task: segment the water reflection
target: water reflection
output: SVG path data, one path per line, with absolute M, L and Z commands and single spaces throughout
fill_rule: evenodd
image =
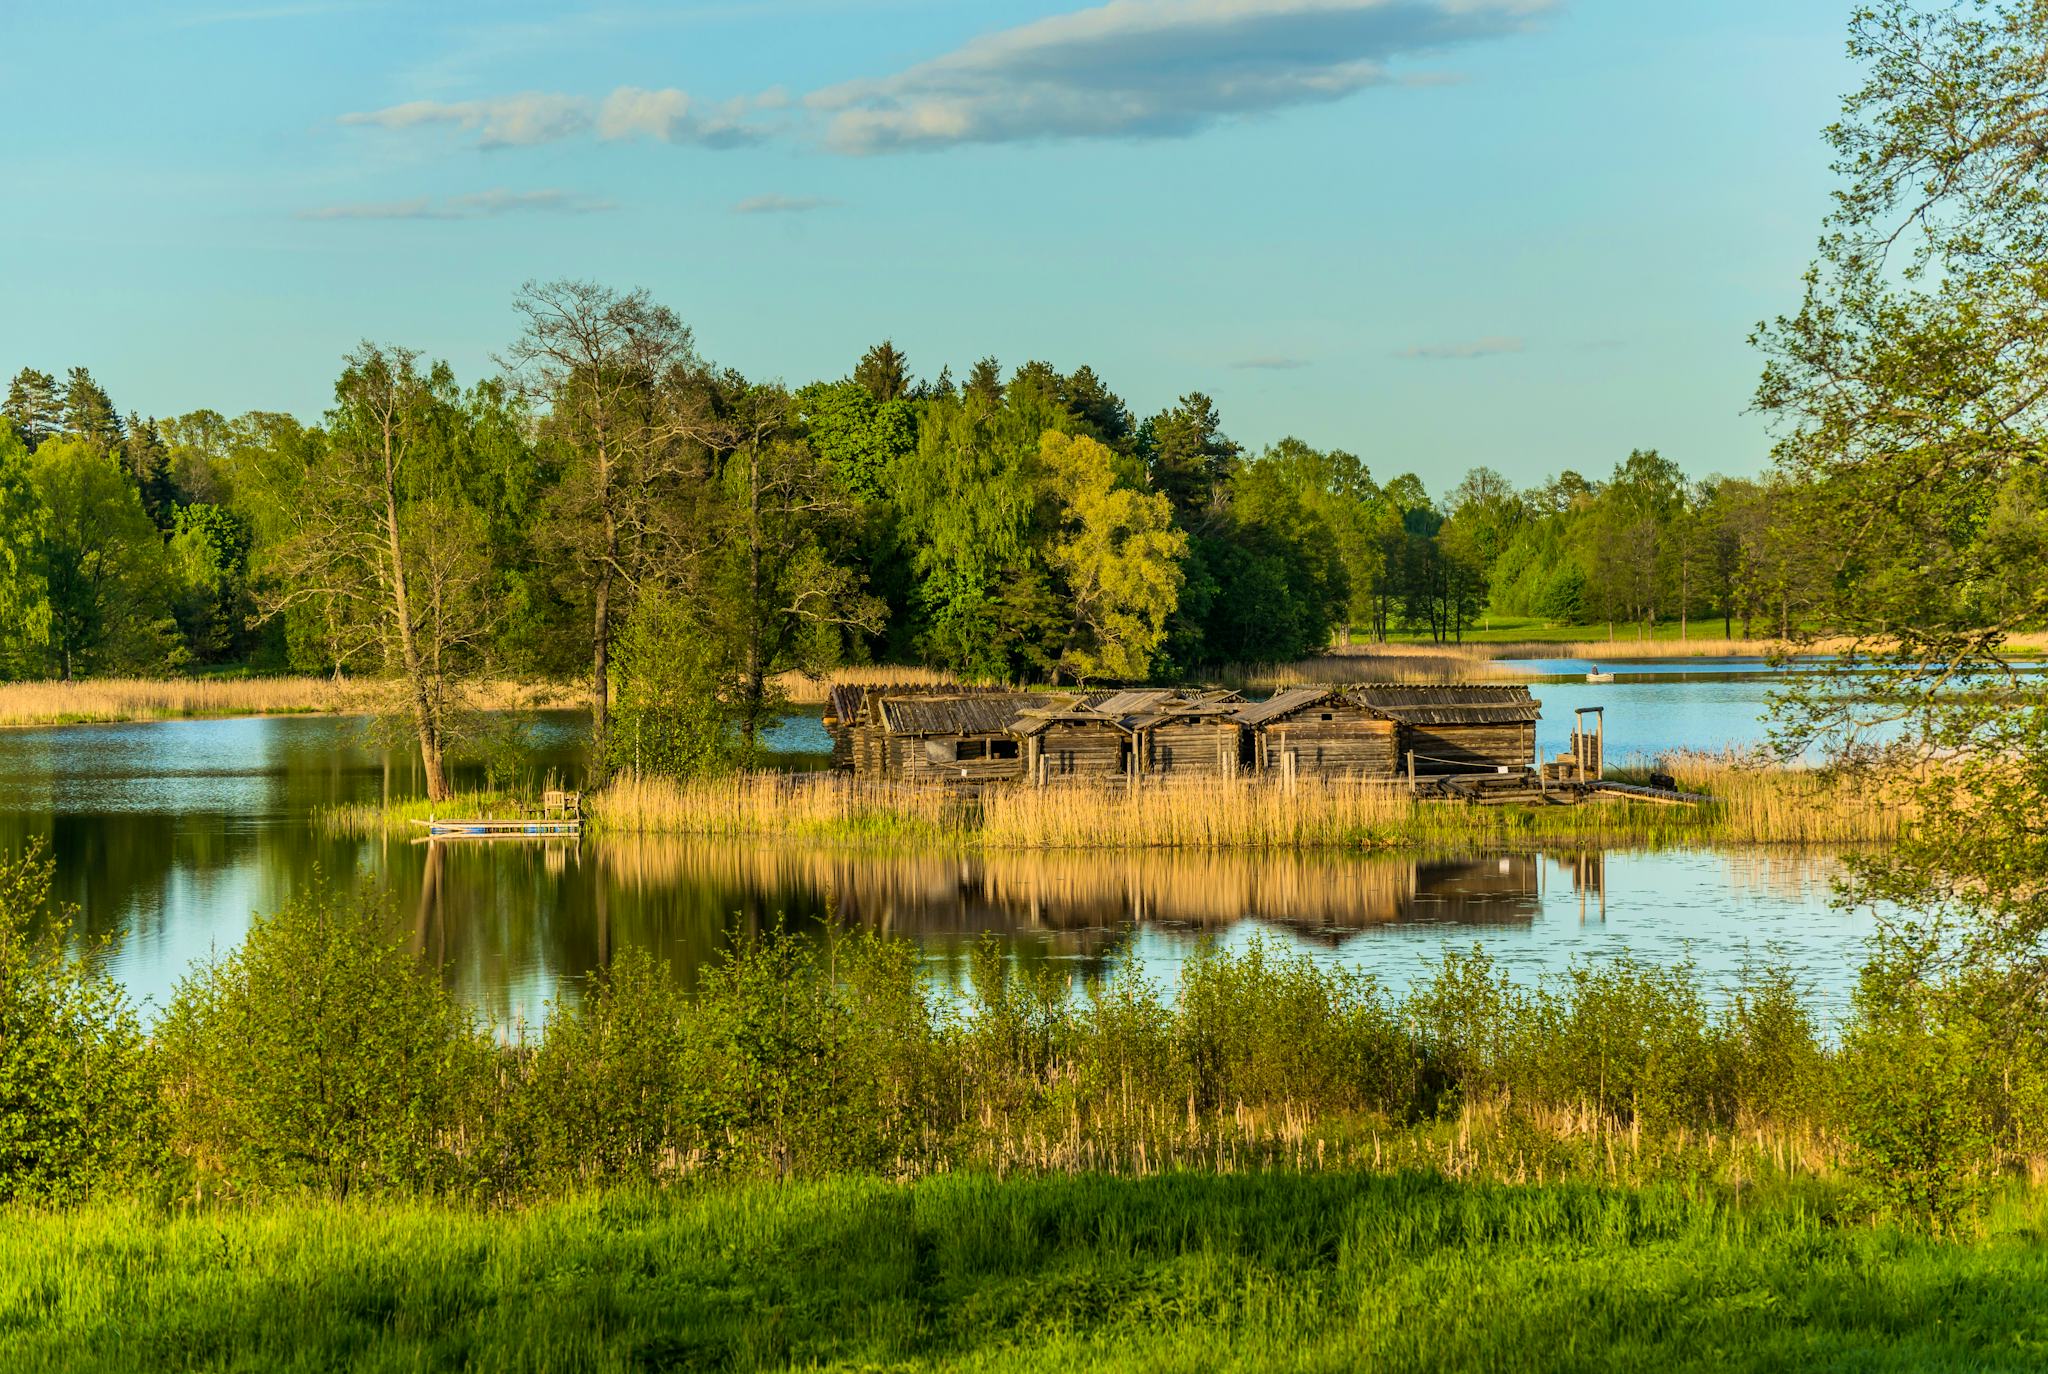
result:
M 1310 954 L 1403 982 L 1449 945 L 1483 944 L 1520 974 L 1627 947 L 1655 959 L 1697 958 L 1711 974 L 1767 943 L 1781 945 L 1830 997 L 1848 988 L 1866 924 L 1829 908 L 1829 864 L 1811 855 L 1762 857 L 1708 853 L 1400 856 L 1229 854 L 894 856 L 663 840 L 612 843 L 431 846 L 337 838 L 313 823 L 319 805 L 408 794 L 418 786 L 409 754 L 385 751 L 354 721 L 302 717 L 0 732 L 0 853 L 41 838 L 56 857 L 59 897 L 82 908 L 86 932 L 124 934 L 116 970 L 138 996 L 159 1005 L 194 962 L 236 946 L 254 912 L 273 910 L 316 880 L 377 893 L 465 1000 L 503 1027 L 538 1018 L 548 998 L 575 994 L 585 976 L 633 945 L 657 950 L 687 982 L 743 935 L 783 920 L 809 931 L 831 920 L 918 940 L 944 978 L 959 978 L 972 942 L 992 932 L 1020 959 L 1066 963 L 1078 974 L 1133 963 L 1165 982 L 1203 938 L 1237 944 L 1263 930 Z M 531 770 L 569 775 L 578 764 L 584 722 L 568 713 L 526 721 Z

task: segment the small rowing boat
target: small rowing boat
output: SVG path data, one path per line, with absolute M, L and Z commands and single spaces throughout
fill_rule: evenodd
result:
M 1610 683 L 1615 682 L 1615 673 L 1600 671 L 1597 665 L 1593 665 L 1591 670 L 1586 675 L 1585 681 L 1595 684 Z

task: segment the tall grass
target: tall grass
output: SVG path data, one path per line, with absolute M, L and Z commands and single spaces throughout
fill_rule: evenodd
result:
M 1044 787 L 994 786 L 973 797 L 930 786 L 885 783 L 839 775 L 747 774 L 701 782 L 625 777 L 590 802 L 597 826 L 608 833 L 933 841 L 1005 850 L 1189 848 L 1375 848 L 1444 844 L 1586 843 L 1861 844 L 1894 839 L 1903 813 L 1893 802 L 1815 772 L 1746 768 L 1725 759 L 1689 757 L 1678 762 L 1683 787 L 1714 797 L 1713 804 L 1689 808 L 1598 796 L 1585 804 L 1485 807 L 1413 798 L 1402 784 L 1370 780 L 1302 781 L 1290 788 L 1263 778 L 1199 779 L 1134 787 L 1119 779 Z
M 370 714 L 390 709 L 394 702 L 391 684 L 370 680 L 301 676 L 167 679 L 89 679 L 70 682 L 37 681 L 0 684 L 0 727 L 283 714 Z M 470 693 L 472 704 L 484 710 L 527 710 L 582 705 L 575 687 L 502 681 L 477 684 Z
M 1986 1243 L 1963 1247 L 1840 1222 L 1832 1197 L 1773 1192 L 1741 1198 L 1675 1185 L 1632 1191 L 1580 1186 L 1455 1185 L 1435 1176 L 1257 1175 L 1144 1179 L 940 1177 L 905 1185 L 854 1179 L 659 1194 L 616 1192 L 513 1212 L 300 1201 L 257 1211 L 177 1215 L 130 1203 L 66 1214 L 0 1213 L 0 1364 L 22 1373 L 190 1368 L 379 1370 L 908 1369 L 1175 1371 L 1367 1368 L 1384 1371 L 1707 1369 L 2019 1370 L 2038 1367 L 2048 1301 L 2048 1251 L 2034 1241 L 2045 1219 L 2039 1197 L 2014 1198 Z

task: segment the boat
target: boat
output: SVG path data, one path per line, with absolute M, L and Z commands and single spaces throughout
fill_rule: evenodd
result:
M 1611 683 L 1615 681 L 1615 674 L 1611 672 L 1602 672 L 1597 665 L 1592 665 L 1591 671 L 1586 674 L 1586 682 L 1594 684 Z

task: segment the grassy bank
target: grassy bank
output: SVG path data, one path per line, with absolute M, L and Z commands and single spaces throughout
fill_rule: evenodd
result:
M 101 679 L 0 683 L 0 727 L 120 722 L 292 714 L 368 714 L 393 709 L 392 685 L 380 681 L 298 676 L 170 679 Z M 570 707 L 582 704 L 576 688 L 556 685 L 497 682 L 477 685 L 472 696 L 478 710 L 525 710 Z
M 2034 1370 L 2048 1359 L 2048 1219 L 2038 1195 L 2008 1202 L 1984 1241 L 1961 1247 L 1833 1221 L 1826 1197 L 1735 1197 L 1710 1190 L 1458 1185 L 1430 1175 L 1014 1179 L 954 1175 L 907 1185 L 858 1181 L 594 1197 L 501 1214 L 425 1205 L 298 1204 L 178 1217 L 127 1204 L 58 1215 L 0 1211 L 0 1365 L 16 1371 L 235 1369 L 577 1370 L 732 1369 L 1212 1370 L 1217 1369 L 1542 1370 L 1691 1369 Z
M 701 781 L 625 777 L 588 803 L 595 827 L 611 833 L 770 837 L 829 842 L 945 843 L 1001 850 L 1184 848 L 1217 849 L 1376 849 L 1429 845 L 1605 844 L 1865 844 L 1895 839 L 1903 812 L 1890 799 L 1850 789 L 1808 771 L 1743 768 L 1724 760 L 1691 757 L 1671 763 L 1682 787 L 1714 797 L 1713 805 L 1682 807 L 1612 798 L 1575 806 L 1480 807 L 1412 798 L 1403 787 L 1371 782 L 1302 783 L 1291 790 L 1265 780 L 1214 780 L 1132 789 L 1120 782 L 991 788 L 974 798 L 927 786 L 881 783 L 838 775 L 747 774 Z M 357 830 L 372 830 L 385 822 L 372 810 L 345 818 Z

